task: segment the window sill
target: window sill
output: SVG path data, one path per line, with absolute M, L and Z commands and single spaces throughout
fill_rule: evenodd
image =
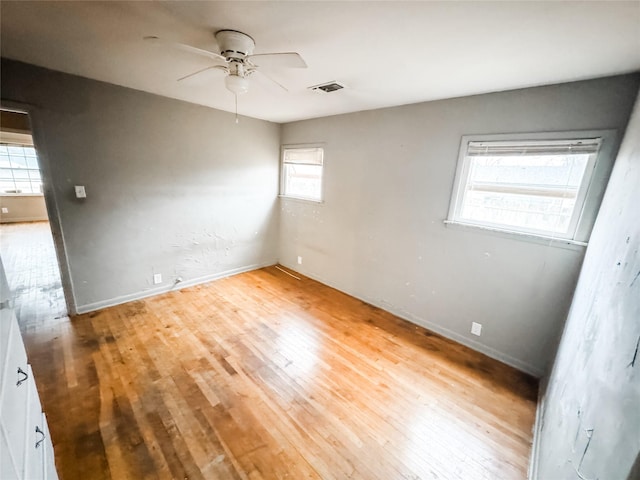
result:
M 306 198 L 301 197 L 297 197 L 286 195 L 279 194 L 278 197 L 281 199 L 291 200 L 304 203 L 318 204 L 322 204 L 325 202 L 322 200 L 317 200 Z
M 444 223 L 447 228 L 451 228 L 470 231 L 481 231 L 495 236 L 545 245 L 555 247 L 579 251 L 583 250 L 587 247 L 588 243 L 569 239 L 564 239 L 556 237 L 550 237 L 539 235 L 512 231 L 482 226 L 454 221 L 449 220 L 445 220 Z

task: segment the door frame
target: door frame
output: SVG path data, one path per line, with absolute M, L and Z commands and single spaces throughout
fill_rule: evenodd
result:
M 8 100 L 0 99 L 0 110 L 11 111 L 28 115 L 33 142 L 36 149 L 43 183 L 43 194 L 59 268 L 62 286 L 68 315 L 72 316 L 77 314 L 76 303 L 73 285 L 58 205 L 58 201 L 52 175 L 52 163 L 47 151 L 45 130 L 40 120 L 39 110 L 36 106 Z

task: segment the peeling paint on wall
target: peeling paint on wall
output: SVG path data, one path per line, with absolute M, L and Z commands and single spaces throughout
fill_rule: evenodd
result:
M 637 466 L 640 453 L 640 371 L 636 367 L 640 342 L 640 258 L 637 253 L 640 247 L 640 225 L 637 208 L 640 203 L 640 100 L 638 100 L 617 160 L 590 242 L 556 360 L 541 406 L 543 428 L 538 431 L 538 447 L 534 461 L 535 478 L 542 480 L 554 478 L 592 480 L 618 479 L 623 480 L 637 480 L 640 470 Z
M 640 345 L 640 335 L 636 343 L 635 350 L 633 354 L 633 357 L 631 361 L 628 366 L 630 367 L 634 367 L 637 358 L 638 352 Z

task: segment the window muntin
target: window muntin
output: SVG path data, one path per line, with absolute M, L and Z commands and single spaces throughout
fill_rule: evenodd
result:
M 34 146 L 4 143 L 0 143 L 0 195 L 19 194 L 42 194 L 42 180 L 38 164 L 36 152 Z
M 319 202 L 322 201 L 323 153 L 323 148 L 319 147 L 286 147 L 283 149 L 282 172 L 282 178 L 281 195 L 288 197 L 310 200 Z
M 507 231 L 568 239 L 574 238 L 601 140 L 597 138 L 580 139 L 509 141 L 473 141 L 463 142 L 461 155 L 462 167 L 459 172 L 452 217 L 449 221 Z

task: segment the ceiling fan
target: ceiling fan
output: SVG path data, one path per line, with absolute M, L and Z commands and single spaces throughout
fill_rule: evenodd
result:
M 156 36 L 148 36 L 143 39 L 147 41 L 162 44 L 214 60 L 216 64 L 197 71 L 178 79 L 179 82 L 213 69 L 218 69 L 226 72 L 225 83 L 226 88 L 236 95 L 247 93 L 250 84 L 249 77 L 255 73 L 260 73 L 286 91 L 287 89 L 264 72 L 258 69 L 263 68 L 267 69 L 280 68 L 307 68 L 306 63 L 298 53 L 292 52 L 253 54 L 255 42 L 251 36 L 239 31 L 227 29 L 223 29 L 214 34 L 221 53 L 216 53 L 189 45 L 164 40 Z

